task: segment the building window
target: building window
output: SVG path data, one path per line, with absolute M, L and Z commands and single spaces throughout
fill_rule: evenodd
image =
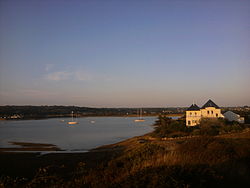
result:
M 195 117 L 197 115 L 196 111 L 195 113 Z
M 207 111 L 207 114 L 209 114 L 209 111 Z
M 213 111 L 211 111 L 211 114 L 213 114 Z
M 192 113 L 190 111 L 190 116 L 192 116 Z
M 216 117 L 218 117 L 218 113 L 216 113 Z
M 189 125 L 191 125 L 191 121 L 189 119 L 188 124 Z

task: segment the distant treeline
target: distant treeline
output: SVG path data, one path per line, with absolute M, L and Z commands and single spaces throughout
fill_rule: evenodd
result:
M 138 115 L 138 108 L 92 108 L 88 107 L 70 106 L 13 106 L 8 105 L 4 106 L 0 106 L 0 119 L 34 119 L 54 117 L 66 117 L 71 115 L 72 111 L 79 116 L 134 116 Z M 143 108 L 143 116 L 154 116 L 172 114 L 182 114 L 184 115 L 187 108 L 183 107 L 170 107 L 166 108 Z M 230 110 L 244 117 L 247 122 L 250 122 L 250 107 L 247 106 L 243 107 L 221 107 L 223 113 Z
M 20 119 L 39 118 L 58 117 L 62 116 L 63 117 L 67 116 L 66 117 L 71 115 L 72 111 L 79 116 L 130 116 L 137 115 L 138 113 L 138 108 L 91 108 L 87 107 L 69 106 L 0 106 L 0 116 L 1 118 L 12 119 L 16 119 L 16 118 Z M 176 108 L 143 108 L 143 115 L 159 115 L 160 113 L 169 114 L 173 114 L 180 113 L 184 112 L 184 109 Z

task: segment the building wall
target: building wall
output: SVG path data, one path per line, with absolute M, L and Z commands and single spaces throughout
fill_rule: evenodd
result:
M 186 111 L 186 125 L 189 126 L 194 126 L 198 124 L 199 124 L 201 117 L 201 111 Z
M 216 118 L 223 117 L 223 115 L 221 113 L 221 109 L 217 109 L 213 107 L 208 107 L 204 109 L 199 110 L 201 111 L 201 116 L 207 118 Z
M 189 126 L 194 126 L 200 123 L 201 118 L 215 118 L 224 117 L 221 113 L 221 109 L 217 109 L 213 107 L 208 107 L 204 109 L 200 109 L 199 111 L 186 111 L 186 125 Z

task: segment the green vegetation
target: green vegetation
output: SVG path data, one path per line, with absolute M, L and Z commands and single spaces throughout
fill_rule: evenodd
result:
M 185 124 L 185 120 L 181 119 L 182 120 L 172 120 L 171 118 L 163 116 L 159 116 L 158 120 L 156 122 L 155 126 L 156 126 L 155 130 L 152 134 L 152 136 L 157 137 L 175 137 L 184 136 L 188 135 L 188 134 L 191 130 L 187 128 Z
M 237 122 L 229 122 L 224 119 L 202 119 L 199 126 L 189 127 L 188 128 L 185 124 L 185 118 L 183 118 L 179 120 L 173 120 L 170 118 L 163 116 L 159 116 L 159 117 L 155 125 L 156 126 L 155 130 L 152 134 L 153 137 L 161 137 L 159 138 L 167 137 L 171 138 L 178 137 L 186 136 L 203 135 L 208 135 L 212 136 L 233 132 L 237 132 L 241 131 L 249 126 L 245 124 L 240 124 Z

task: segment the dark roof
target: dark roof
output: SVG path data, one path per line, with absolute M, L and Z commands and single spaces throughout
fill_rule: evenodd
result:
M 200 109 L 196 104 L 192 104 L 187 110 L 188 111 L 199 111 Z
M 218 107 L 213 101 L 209 99 L 202 107 L 201 109 L 205 109 L 207 107 L 214 107 L 218 109 L 219 109 L 219 105 Z

